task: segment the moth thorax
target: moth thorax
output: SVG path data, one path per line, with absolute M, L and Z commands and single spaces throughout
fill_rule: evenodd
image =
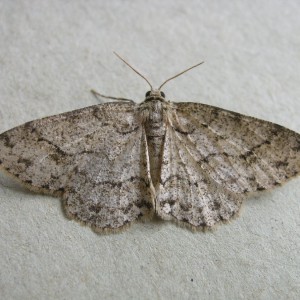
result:
M 165 115 L 163 107 L 163 103 L 160 101 L 153 100 L 153 101 L 146 103 L 147 107 L 144 111 L 144 123 L 146 131 L 147 136 L 154 136 L 158 137 L 160 136 L 164 136 L 165 132 Z

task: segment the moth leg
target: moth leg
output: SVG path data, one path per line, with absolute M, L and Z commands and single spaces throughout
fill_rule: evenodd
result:
M 125 98 L 118 97 L 106 96 L 102 94 L 101 94 L 96 91 L 92 89 L 91 92 L 98 100 L 98 97 L 100 97 L 113 100 L 120 101 L 124 101 L 133 103 L 137 103 L 134 100 Z

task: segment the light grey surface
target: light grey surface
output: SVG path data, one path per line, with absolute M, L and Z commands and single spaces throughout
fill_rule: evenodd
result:
M 117 50 L 152 81 L 156 87 L 168 77 L 201 60 L 205 60 L 205 64 L 165 86 L 164 91 L 169 99 L 176 101 L 195 101 L 222 107 L 278 123 L 300 132 L 300 34 L 299 1 L 126 1 L 6 1 L 0 3 L 0 132 L 30 120 L 98 103 L 88 91 L 93 88 L 110 95 L 127 97 L 142 101 L 148 86 L 111 53 Z M 255 299 L 298 299 L 300 292 L 300 223 L 299 178 L 291 181 L 283 187 L 246 201 L 240 218 L 209 233 L 193 233 L 168 222 L 156 221 L 136 224 L 123 233 L 111 235 L 97 235 L 89 229 L 65 218 L 58 199 L 31 193 L 15 185 L 8 177 L 0 175 L 0 299 Z

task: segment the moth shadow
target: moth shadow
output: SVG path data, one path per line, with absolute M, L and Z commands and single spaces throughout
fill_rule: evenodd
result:
M 1 170 L 0 173 L 0 186 L 4 187 L 17 192 L 31 195 L 36 194 L 35 192 L 30 190 L 22 183 L 13 176 L 8 173 Z

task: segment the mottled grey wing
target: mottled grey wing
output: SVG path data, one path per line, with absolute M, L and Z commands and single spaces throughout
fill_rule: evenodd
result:
M 150 183 L 149 166 L 144 131 L 136 117 L 134 104 L 122 103 L 106 103 L 30 122 L 10 130 L 0 135 L 0 166 L 26 184 L 29 189 L 63 196 L 66 213 L 70 216 L 97 229 L 117 229 L 140 217 L 148 214 L 152 206 L 152 200 L 150 190 Z
M 244 194 L 251 192 L 269 189 L 298 174 L 300 170 L 300 135 L 290 130 L 275 124 L 203 104 L 191 103 L 172 103 L 173 109 L 169 111 L 168 118 L 169 125 L 167 131 L 165 140 L 160 185 L 157 192 L 156 209 L 159 215 L 166 219 L 172 219 L 189 224 L 196 227 L 210 227 L 219 221 L 228 220 L 237 213 L 244 198 Z
M 288 179 L 300 173 L 300 134 L 276 124 L 207 105 L 194 103 L 175 103 L 174 128 L 178 138 L 184 143 L 186 148 L 201 167 L 213 179 L 224 187 L 236 193 L 246 193 L 269 189 L 284 182 Z
M 179 134 L 171 126 L 167 126 L 163 151 L 161 173 L 159 186 L 157 187 L 156 208 L 157 213 L 164 219 L 174 219 L 179 222 L 191 225 L 193 227 L 212 227 L 218 222 L 228 220 L 238 212 L 242 203 L 243 197 L 223 188 L 221 185 L 214 181 L 194 158 L 188 149 L 185 145 L 186 141 L 181 140 Z

